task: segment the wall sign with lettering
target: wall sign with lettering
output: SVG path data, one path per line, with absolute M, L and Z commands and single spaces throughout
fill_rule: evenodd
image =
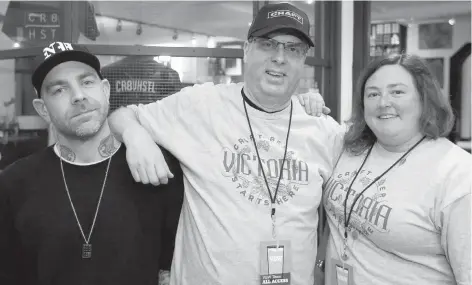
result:
M 65 41 L 64 20 L 64 9 L 62 0 L 54 2 L 38 1 L 9 1 L 2 28 L 2 32 L 14 41 L 22 44 L 22 46 L 42 46 L 49 43 L 57 41 Z
M 55 12 L 49 12 L 27 11 L 25 14 L 24 28 L 23 31 L 23 37 L 30 41 L 45 41 L 49 42 L 57 40 L 58 32 L 61 27 L 60 17 L 59 13 Z

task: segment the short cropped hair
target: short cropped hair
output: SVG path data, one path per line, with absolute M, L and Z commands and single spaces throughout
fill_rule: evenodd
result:
M 352 154 L 357 155 L 361 154 L 377 140 L 375 135 L 366 123 L 364 113 L 364 91 L 367 80 L 380 68 L 387 65 L 397 65 L 401 66 L 410 73 L 413 79 L 423 107 L 420 119 L 420 131 L 427 137 L 434 139 L 441 137 L 447 137 L 454 125 L 455 120 L 449 97 L 442 93 L 439 83 L 426 64 L 421 58 L 415 55 L 401 54 L 391 54 L 373 60 L 363 71 L 357 83 L 354 93 L 352 118 L 348 121 L 349 127 L 344 139 L 344 146 L 346 150 Z

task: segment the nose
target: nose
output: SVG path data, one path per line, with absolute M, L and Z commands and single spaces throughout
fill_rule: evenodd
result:
M 282 64 L 286 61 L 286 57 L 284 45 L 280 44 L 276 47 L 276 48 L 275 52 L 272 58 L 272 61 L 277 63 Z
M 79 103 L 80 102 L 84 100 L 85 100 L 86 96 L 82 89 L 80 86 L 74 85 L 75 86 L 71 86 L 71 91 L 72 97 L 71 99 L 73 104 Z
M 387 93 L 385 93 L 381 95 L 379 101 L 379 106 L 382 107 L 387 107 L 391 106 L 390 95 Z

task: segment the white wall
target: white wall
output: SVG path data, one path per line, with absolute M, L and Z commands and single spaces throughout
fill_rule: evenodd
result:
M 341 77 L 340 81 L 341 85 L 340 104 L 340 121 L 342 122 L 350 118 L 352 111 L 352 100 L 353 92 L 352 88 L 353 84 L 352 78 L 353 74 L 352 72 L 353 66 L 353 36 L 354 14 L 354 1 L 343 1 L 342 4 L 341 27 Z
M 450 57 L 466 43 L 471 42 L 471 21 L 470 17 L 459 17 L 455 19 L 455 23 L 453 27 L 452 48 L 450 49 L 426 49 L 428 50 L 419 49 L 419 37 L 418 30 L 419 32 L 418 24 L 412 24 L 407 30 L 407 53 L 415 54 L 422 57 L 428 58 L 443 57 L 444 59 L 444 81 L 443 92 L 447 95 L 449 91 Z M 447 22 L 449 19 L 439 19 L 431 22 Z

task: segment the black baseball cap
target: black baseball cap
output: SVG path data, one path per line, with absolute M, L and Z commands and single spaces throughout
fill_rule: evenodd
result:
M 292 32 L 303 39 L 313 48 L 314 44 L 310 36 L 310 24 L 309 19 L 305 12 L 302 11 L 296 7 L 288 3 L 278 3 L 276 4 L 267 4 L 260 9 L 250 27 L 248 33 L 248 39 L 252 37 L 262 37 L 278 30 L 288 30 Z
M 89 52 L 84 46 L 61 42 L 53 42 L 42 50 L 42 54 L 36 56 L 34 60 L 35 64 L 35 69 L 32 76 L 32 83 L 38 96 L 41 97 L 40 93 L 43 82 L 48 73 L 56 66 L 64 62 L 73 61 L 81 62 L 90 66 L 95 69 L 100 78 L 103 79 L 100 70 L 100 62 L 97 57 Z

